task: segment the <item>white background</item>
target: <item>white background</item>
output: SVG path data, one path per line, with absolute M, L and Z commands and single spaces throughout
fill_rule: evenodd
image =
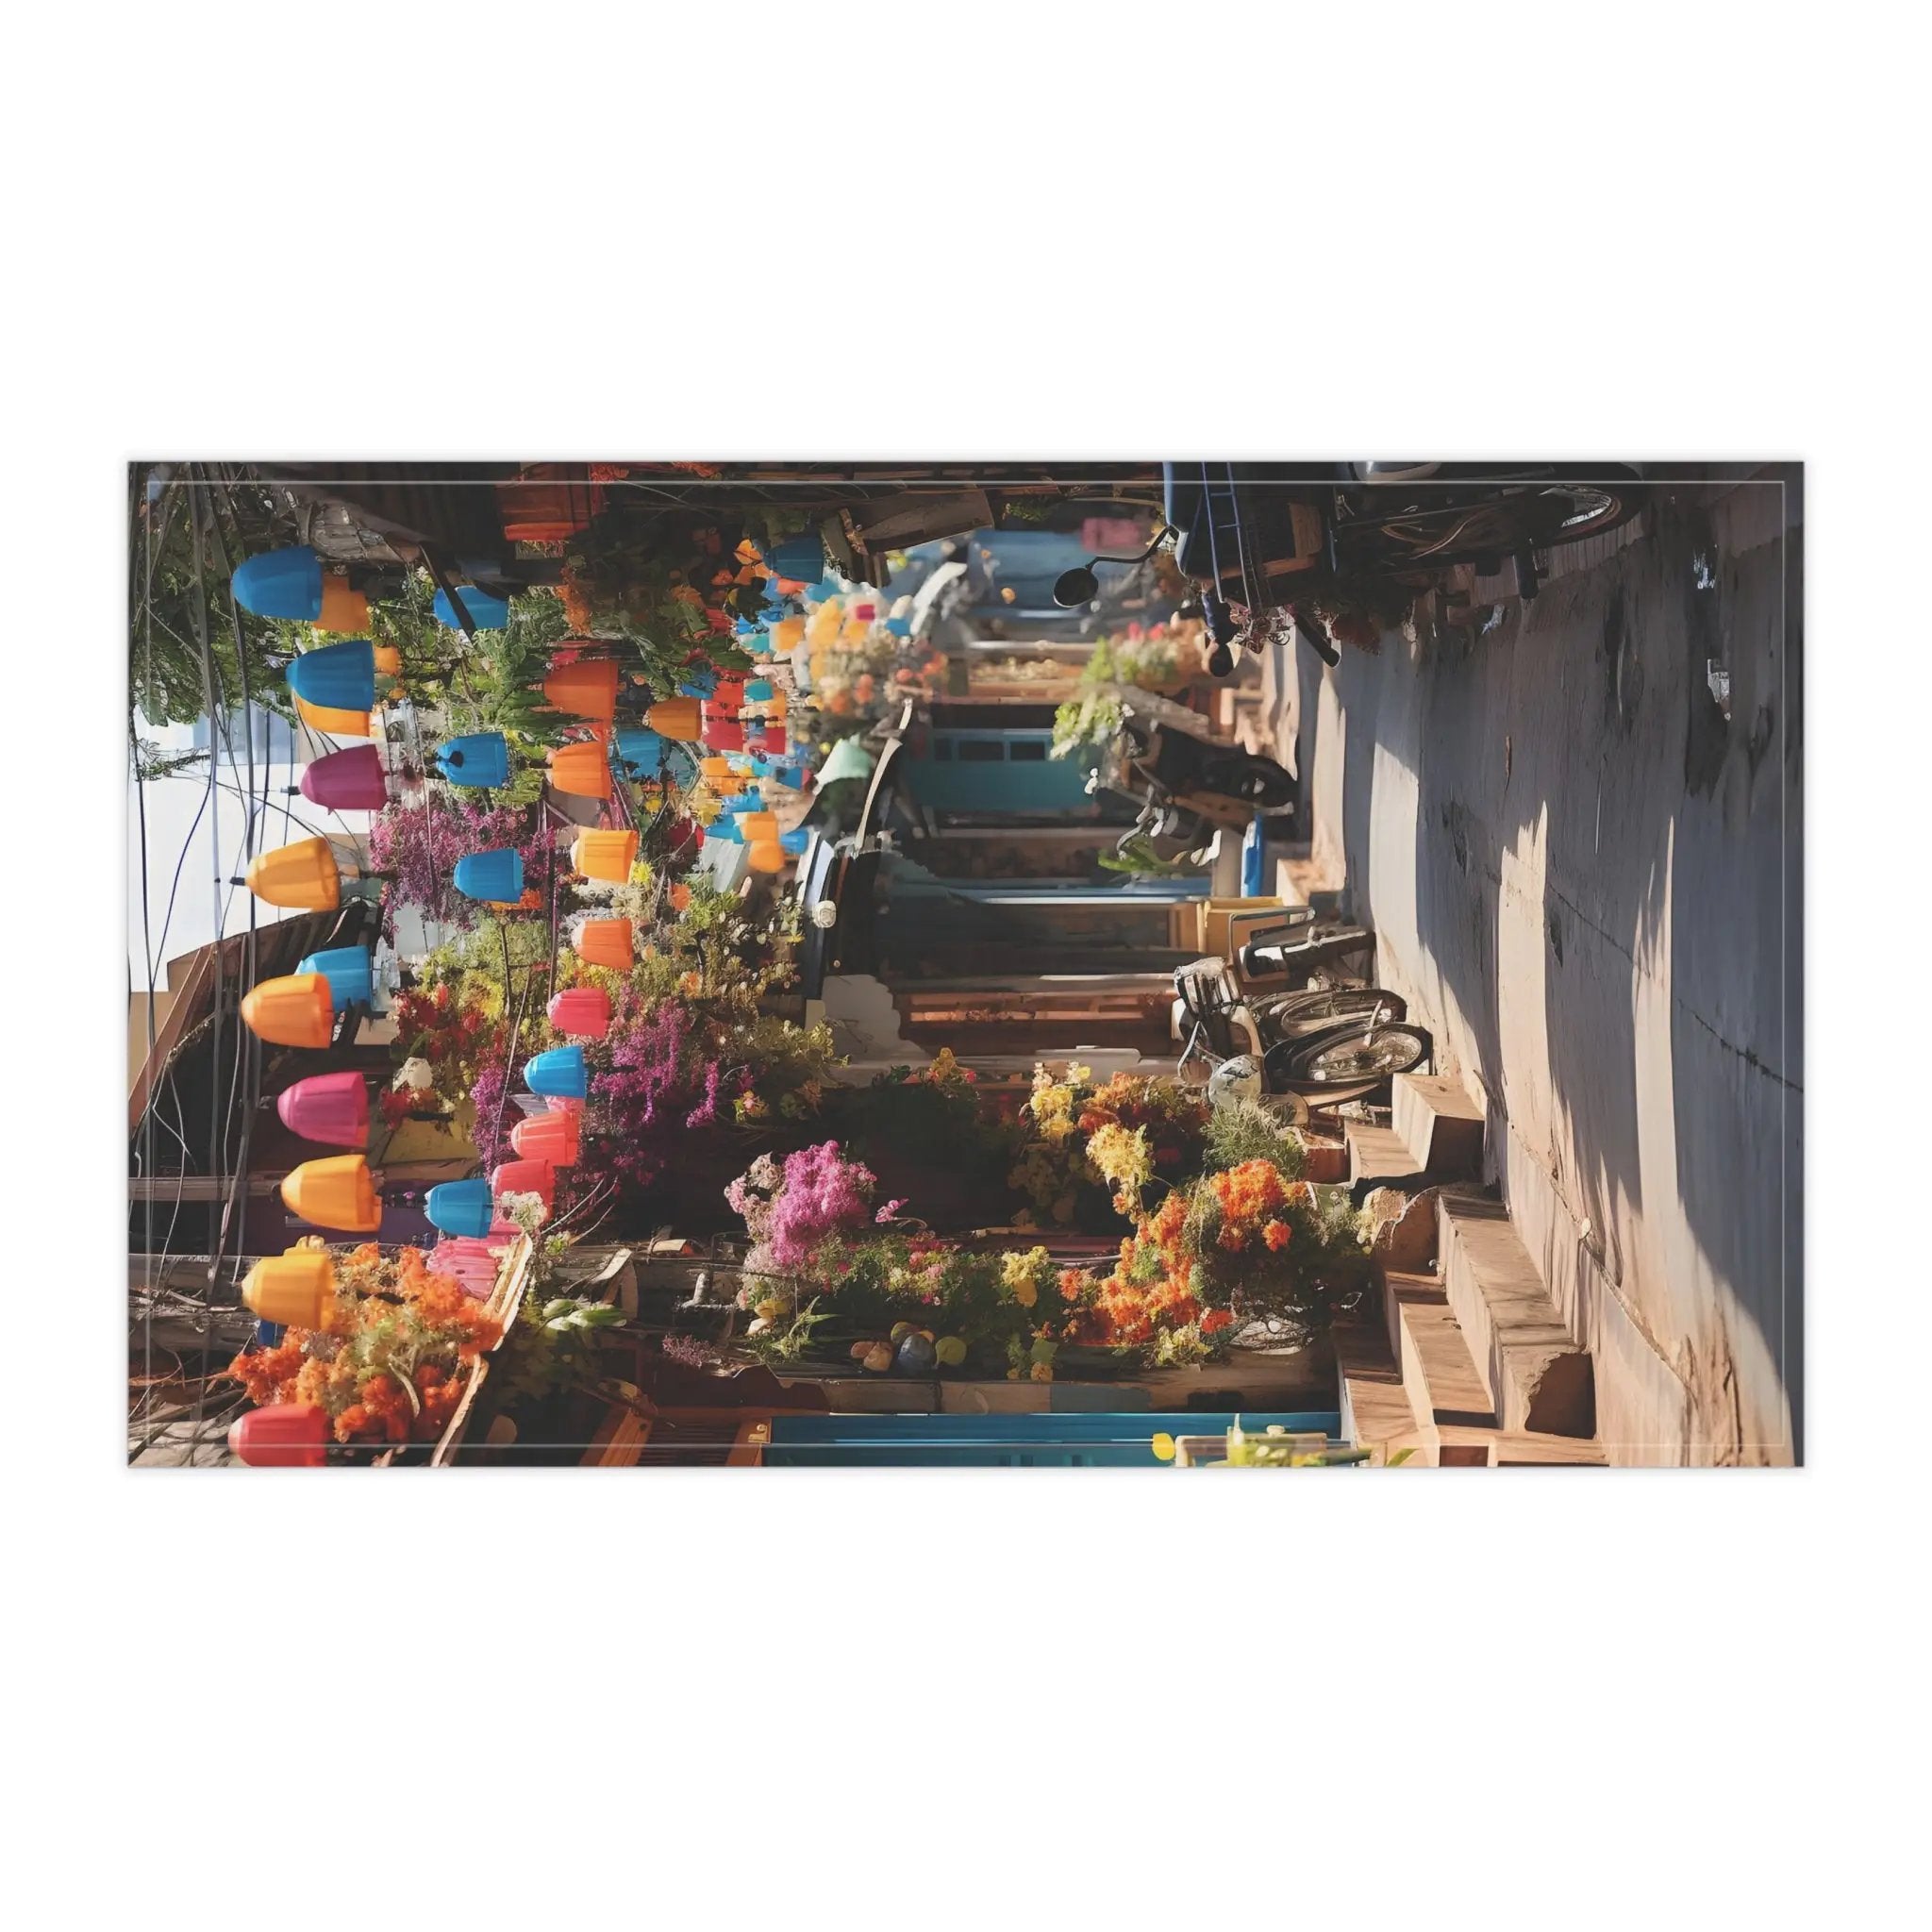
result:
M 1899 1126 L 1919 1070 L 1888 1067 L 1888 1017 L 1924 1011 L 1924 661 L 1923 68 L 1878 8 L 1014 7 L 927 10 L 892 6 L 28 8 L 10 24 L 8 545 L 13 831 L 4 1474 L 9 1490 L 14 1879 L 27 1924 L 625 1925 L 1677 1925 L 1894 1924 L 1923 1729 L 1924 1120 Z M 1807 459 L 1810 1469 L 1797 1474 L 1272 1480 L 1063 1475 L 131 1476 L 121 1466 L 122 1248 L 124 463 L 165 457 L 1347 455 L 1408 452 Z

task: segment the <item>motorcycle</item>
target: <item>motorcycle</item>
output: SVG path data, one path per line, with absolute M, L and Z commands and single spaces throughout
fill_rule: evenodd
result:
M 1386 989 L 1368 987 L 1309 989 L 1252 1003 L 1233 980 L 1224 960 L 1209 958 L 1178 970 L 1174 975 L 1174 1028 L 1184 1046 L 1176 1069 L 1182 1078 L 1205 1083 L 1217 1106 L 1240 1099 L 1267 1100 L 1300 1123 L 1307 1119 L 1311 1102 L 1326 1108 L 1368 1097 L 1400 1073 L 1412 1072 L 1428 1061 L 1433 1046 L 1425 1030 L 1407 1023 L 1405 1002 Z
M 1459 564 L 1491 575 L 1513 558 L 1520 594 L 1533 598 L 1540 584 L 1539 557 L 1551 546 L 1606 533 L 1631 520 L 1642 507 L 1641 480 L 1630 466 L 1359 463 L 1310 467 L 1199 462 L 1163 465 L 1164 540 L 1174 538 L 1178 570 L 1199 587 L 1214 675 L 1231 674 L 1238 651 L 1282 641 L 1288 624 L 1326 664 L 1339 663 L 1339 650 L 1324 633 L 1371 645 L 1416 595 L 1438 586 Z M 1091 575 L 1091 568 L 1066 574 L 1055 594 L 1076 602 Z
M 1206 739 L 1198 715 L 1171 700 L 1132 686 L 1109 686 L 1100 691 L 1119 706 L 1120 721 L 1094 771 L 1090 789 L 1107 789 L 1140 803 L 1138 820 L 1119 842 L 1119 853 L 1144 840 L 1163 858 L 1198 851 L 1220 828 L 1245 830 L 1256 817 L 1283 817 L 1296 810 L 1296 784 L 1291 774 L 1274 758 Z

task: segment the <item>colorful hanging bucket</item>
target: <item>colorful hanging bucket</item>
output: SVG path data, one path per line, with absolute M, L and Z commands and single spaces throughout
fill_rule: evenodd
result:
M 554 748 L 548 754 L 548 776 L 552 789 L 569 795 L 608 800 L 611 791 L 611 778 L 604 745 L 594 742 L 562 744 Z
M 328 839 L 318 836 L 263 853 L 249 866 L 245 881 L 250 891 L 269 905 L 294 910 L 327 910 L 340 906 L 341 877 Z
M 242 998 L 242 1019 L 258 1038 L 272 1044 L 307 1048 L 327 1047 L 334 1033 L 335 1012 L 329 981 L 320 973 L 275 977 L 263 982 Z
M 389 804 L 388 781 L 380 748 L 373 743 L 354 745 L 312 760 L 302 773 L 300 783 L 301 793 L 325 809 L 380 811 Z
M 475 629 L 503 629 L 508 626 L 509 608 L 507 601 L 468 585 L 457 585 L 457 592 Z M 461 625 L 446 593 L 440 589 L 435 594 L 432 607 L 436 620 L 449 629 L 460 629 Z
M 635 939 L 631 922 L 626 919 L 584 919 L 577 924 L 571 941 L 574 949 L 585 963 L 621 974 L 629 973 L 635 962 Z
M 554 1030 L 564 1035 L 601 1040 L 608 1032 L 611 1018 L 610 1001 L 599 988 L 577 987 L 559 991 L 548 1002 L 547 1016 Z
M 499 1165 L 492 1174 L 491 1185 L 497 1199 L 510 1193 L 538 1194 L 547 1211 L 554 1206 L 555 1189 L 555 1171 L 547 1161 L 518 1159 Z
M 324 575 L 319 554 L 308 545 L 275 549 L 245 558 L 233 574 L 230 586 L 234 600 L 244 609 L 258 616 L 312 623 L 323 613 Z
M 277 1113 L 287 1129 L 302 1138 L 325 1144 L 359 1150 L 368 1144 L 369 1099 L 367 1087 L 360 1073 L 344 1072 L 312 1076 L 293 1083 L 276 1097 Z
M 326 949 L 308 956 L 298 961 L 297 974 L 321 974 L 328 983 L 332 1004 L 337 1014 L 347 1010 L 350 1007 L 374 1005 L 372 953 L 365 945 Z
M 585 829 L 577 834 L 571 848 L 572 869 L 587 878 L 608 883 L 627 883 L 638 855 L 639 836 L 635 831 Z
M 347 637 L 359 635 L 368 628 L 369 605 L 366 593 L 350 586 L 346 578 L 330 573 L 323 577 L 320 608 L 314 620 L 317 629 L 329 634 Z
M 661 773 L 663 758 L 663 741 L 658 732 L 646 727 L 631 727 L 616 731 L 617 756 L 628 777 L 641 779 L 658 776 Z
M 547 1050 L 533 1056 L 525 1068 L 525 1082 L 530 1091 L 537 1094 L 584 1098 L 588 1091 L 588 1075 L 582 1047 L 573 1045 Z
M 696 696 L 681 696 L 653 704 L 646 713 L 646 725 L 661 738 L 688 743 L 699 742 L 702 735 L 702 709 Z
M 318 1405 L 282 1402 L 249 1410 L 232 1424 L 227 1435 L 228 1450 L 246 1465 L 256 1467 L 325 1467 L 332 1425 L 327 1412 Z
M 291 1248 L 279 1256 L 264 1257 L 252 1268 L 242 1286 L 242 1303 L 259 1318 L 273 1323 L 312 1330 L 321 1326 L 333 1291 L 335 1277 L 333 1263 L 325 1250 L 319 1248 Z
M 429 1189 L 425 1204 L 425 1216 L 443 1234 L 479 1238 L 487 1236 L 494 1220 L 494 1201 L 490 1182 L 483 1177 L 441 1184 Z
M 621 670 L 614 658 L 582 658 L 552 669 L 541 685 L 546 703 L 554 708 L 606 724 L 613 721 Z
M 461 735 L 445 741 L 435 755 L 441 774 L 452 785 L 475 789 L 499 789 L 508 784 L 509 761 L 508 741 L 502 733 L 486 732 Z
M 491 904 L 510 905 L 519 900 L 524 891 L 525 869 L 521 854 L 513 848 L 497 848 L 458 858 L 454 870 L 455 889 L 468 898 Z
M 350 1233 L 373 1234 L 379 1228 L 383 1211 L 366 1158 L 359 1154 L 330 1157 L 306 1162 L 290 1173 L 281 1183 L 281 1196 L 290 1212 L 317 1225 Z
M 573 1111 L 548 1112 L 525 1118 L 511 1131 L 511 1144 L 516 1153 L 528 1160 L 547 1162 L 554 1168 L 573 1166 L 579 1158 L 580 1115 Z
M 314 706 L 296 695 L 293 701 L 298 719 L 313 732 L 329 736 L 366 739 L 372 735 L 372 717 L 368 710 L 355 711 Z
M 373 644 L 364 639 L 318 647 L 297 656 L 287 665 L 286 675 L 291 692 L 310 706 L 349 712 L 368 712 L 375 702 L 375 667 Z

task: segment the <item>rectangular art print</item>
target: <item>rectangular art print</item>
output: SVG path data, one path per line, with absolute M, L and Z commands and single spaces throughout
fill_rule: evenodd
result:
M 1510 462 L 138 462 L 129 475 L 129 1460 L 154 1466 L 1040 1467 L 1419 1470 L 1793 1463 L 1801 1447 L 1801 470 L 1796 466 L 1523 460 Z

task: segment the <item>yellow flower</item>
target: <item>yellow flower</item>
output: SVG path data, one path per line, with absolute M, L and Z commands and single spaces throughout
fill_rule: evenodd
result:
M 1066 1070 L 1066 1078 L 1070 1085 L 1075 1086 L 1090 1084 L 1092 1077 L 1092 1069 L 1085 1064 L 1071 1063 Z
M 1049 1363 L 1041 1362 L 1033 1364 L 1030 1373 L 1031 1380 L 1041 1383 L 1050 1383 L 1055 1378 L 1053 1370 Z
M 1043 1137 L 1057 1144 L 1064 1141 L 1076 1131 L 1076 1124 L 1071 1118 L 1057 1116 L 1042 1121 L 1041 1131 Z
M 1065 1120 L 1071 1129 L 1072 1091 L 1067 1088 L 1050 1085 L 1036 1088 L 1028 1104 L 1036 1119 L 1043 1124 Z
M 1153 1158 L 1145 1128 L 1130 1130 L 1118 1124 L 1109 1124 L 1095 1130 L 1087 1146 L 1087 1158 L 1098 1174 L 1118 1191 L 1135 1190 L 1152 1178 Z
M 702 985 L 701 975 L 695 972 L 687 972 L 678 980 L 678 990 L 681 994 L 688 997 L 694 997 L 700 992 Z

